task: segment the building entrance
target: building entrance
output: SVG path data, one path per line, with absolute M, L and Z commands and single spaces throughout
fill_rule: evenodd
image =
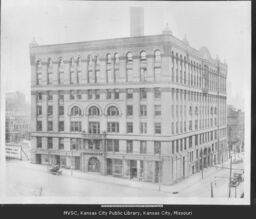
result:
M 137 178 L 137 161 L 135 160 L 130 160 L 130 175 L 131 179 L 136 178 Z
M 112 175 L 112 166 L 113 164 L 112 159 L 107 159 L 107 175 Z
M 95 157 L 91 157 L 88 162 L 88 171 L 91 172 L 100 172 L 100 161 Z
M 41 154 L 36 154 L 36 162 L 37 164 L 41 164 L 42 160 L 41 158 Z

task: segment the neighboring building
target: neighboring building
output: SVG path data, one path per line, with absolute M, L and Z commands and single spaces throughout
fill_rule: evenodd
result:
M 133 32 L 134 37 L 40 46 L 33 42 L 30 47 L 32 97 L 32 153 L 31 162 L 41 164 L 56 163 L 84 171 L 95 171 L 107 174 L 153 182 L 158 182 L 160 177 L 161 182 L 165 184 L 175 183 L 209 166 L 223 162 L 228 158 L 226 108 L 226 87 L 227 65 L 216 59 L 212 59 L 208 51 L 204 46 L 201 50 L 192 49 L 186 39 L 180 40 L 173 36 L 170 30 L 166 28 L 161 35 L 143 36 Z
M 19 92 L 14 92 L 12 93 L 7 93 L 6 96 L 6 118 L 5 120 L 6 124 L 5 128 L 6 130 L 5 135 L 6 133 L 6 142 L 19 142 L 24 139 L 30 140 L 30 118 L 31 120 L 30 112 L 30 108 L 29 104 L 27 104 L 25 99 L 25 95 Z
M 21 143 L 6 143 L 6 148 L 5 146 L 6 153 L 5 155 L 7 159 L 14 159 L 25 160 L 29 160 L 29 156 L 30 146 L 28 149 L 27 144 Z
M 234 106 L 230 105 L 228 105 L 227 116 L 228 137 L 228 139 L 229 149 L 234 152 L 239 152 L 237 153 L 244 151 L 244 112 L 235 108 Z
M 24 114 L 25 113 L 13 112 L 6 112 L 6 142 L 20 142 L 20 141 L 25 139 L 29 140 L 30 138 L 30 115 Z

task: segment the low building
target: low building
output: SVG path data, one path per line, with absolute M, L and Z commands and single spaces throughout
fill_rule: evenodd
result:
M 14 142 L 18 143 L 24 139 L 29 140 L 30 138 L 30 129 L 31 129 L 30 125 L 31 117 L 30 112 L 30 108 L 29 104 L 26 103 L 25 95 L 23 93 L 19 92 L 12 92 L 6 94 L 6 100 L 5 127 L 6 131 L 5 134 L 6 138 L 6 142 Z
M 244 151 L 244 112 L 243 112 L 239 109 L 237 109 L 233 106 L 232 105 L 228 105 L 227 116 L 228 137 L 228 142 L 230 151 L 236 152 L 238 153 Z

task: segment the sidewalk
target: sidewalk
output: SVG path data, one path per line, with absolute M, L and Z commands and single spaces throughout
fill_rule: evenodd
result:
M 58 177 L 73 177 L 79 179 L 99 182 L 107 184 L 115 184 L 120 186 L 129 187 L 140 188 L 144 190 L 152 190 L 159 191 L 159 184 L 157 183 L 145 182 L 134 180 L 107 175 L 105 176 L 98 173 L 82 172 L 78 170 L 73 170 L 73 175 L 71 176 L 71 169 L 62 169 L 63 175 Z M 210 179 L 211 177 L 213 180 L 215 175 L 224 170 L 220 168 L 213 167 L 209 167 L 204 169 L 204 176 L 203 180 L 201 172 L 195 174 L 173 185 L 160 185 L 160 191 L 172 194 L 178 193 L 196 185 L 200 188 L 201 184 L 205 181 Z M 22 161 L 10 161 L 9 165 L 16 165 L 20 167 L 28 168 L 35 171 L 41 171 L 48 174 L 47 166 L 32 164 L 28 162 Z M 229 167 L 229 160 L 222 165 L 225 167 Z

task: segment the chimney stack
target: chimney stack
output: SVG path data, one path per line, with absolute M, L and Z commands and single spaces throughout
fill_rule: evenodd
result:
M 130 10 L 130 35 L 131 37 L 142 36 L 144 35 L 144 11 L 143 7 L 131 7 Z

